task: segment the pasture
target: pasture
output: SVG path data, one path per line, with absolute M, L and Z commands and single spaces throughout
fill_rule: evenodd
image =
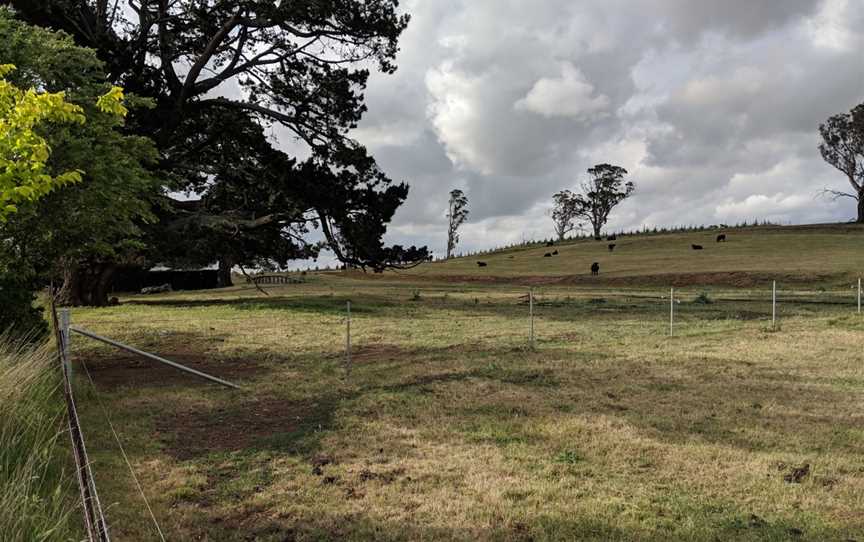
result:
M 598 260 L 606 244 L 584 241 L 560 247 L 561 257 L 543 258 L 544 248 L 505 252 L 375 276 L 339 272 L 308 274 L 306 283 L 269 286 L 267 298 L 247 285 L 221 290 L 121 297 L 121 307 L 73 310 L 73 323 L 239 383 L 245 391 L 228 390 L 74 336 L 76 386 L 91 459 L 112 530 L 117 540 L 156 539 L 155 530 L 105 420 L 108 412 L 168 540 L 838 540 L 864 540 L 864 355 L 860 352 L 864 318 L 857 314 L 851 283 L 862 263 L 861 239 L 841 227 L 832 233 L 731 231 L 727 246 L 707 245 L 703 254 L 668 255 L 678 244 L 688 247 L 697 234 L 619 238 L 619 252 Z M 764 281 L 772 272 L 781 278 L 779 329 L 770 329 L 770 289 Z M 535 348 L 528 347 L 527 284 L 536 290 Z M 675 335 L 668 337 L 668 285 L 678 282 Z M 345 303 L 352 302 L 352 364 L 345 366 Z M 601 277 L 567 277 L 569 268 L 586 276 L 591 261 L 601 261 Z M 695 276 L 726 277 L 712 285 L 694 283 Z M 490 262 L 488 269 L 477 269 L 477 258 Z

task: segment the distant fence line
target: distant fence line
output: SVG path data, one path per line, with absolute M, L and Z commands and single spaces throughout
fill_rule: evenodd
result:
M 246 283 L 263 284 L 296 284 L 305 283 L 304 278 L 281 274 L 267 274 L 265 275 L 255 275 L 246 277 Z

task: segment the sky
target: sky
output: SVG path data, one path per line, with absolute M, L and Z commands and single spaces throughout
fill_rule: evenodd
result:
M 446 245 L 446 210 L 449 190 L 461 188 L 469 198 L 470 216 L 461 233 L 460 250 L 471 251 L 525 240 L 553 237 L 553 226 L 548 214 L 554 192 L 577 187 L 593 164 L 610 163 L 627 168 L 636 193 L 611 213 L 608 230 L 671 225 L 733 223 L 756 219 L 784 223 L 843 222 L 855 217 L 852 199 L 833 201 L 820 195 L 822 189 L 847 189 L 846 179 L 823 161 L 818 151 L 819 123 L 864 101 L 864 0 L 831 0 L 407 0 L 400 7 L 413 18 L 400 41 L 397 73 L 372 75 L 366 92 L 367 114 L 351 136 L 367 146 L 389 177 L 411 184 L 410 195 L 393 220 L 386 238 L 389 243 L 426 245 L 440 257 Z

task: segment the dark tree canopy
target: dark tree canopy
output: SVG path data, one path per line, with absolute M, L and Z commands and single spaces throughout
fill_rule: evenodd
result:
M 251 264 L 264 260 L 281 263 L 291 259 L 314 257 L 322 247 L 303 240 L 311 228 L 320 227 L 329 246 L 346 265 L 366 268 L 412 265 L 427 258 L 425 248 L 385 247 L 382 240 L 388 222 L 407 196 L 408 185 L 392 183 L 362 146 L 347 137 L 365 111 L 363 92 L 371 68 L 392 74 L 400 35 L 410 19 L 397 13 L 397 0 L 299 0 L 276 2 L 269 0 L 127 0 L 134 16 L 126 18 L 116 2 L 105 0 L 6 0 L 29 22 L 68 32 L 81 45 L 94 48 L 106 67 L 109 79 L 130 93 L 152 99 L 155 108 L 130 114 L 126 130 L 152 139 L 161 153 L 157 172 L 173 192 L 186 192 L 198 204 L 167 202 L 170 207 L 152 232 L 157 241 L 180 231 L 191 259 Z M 309 147 L 310 158 L 300 164 L 276 148 L 263 129 L 270 125 L 281 125 Z M 149 256 L 155 261 L 174 259 L 163 243 L 155 242 Z
M 823 141 L 818 147 L 824 160 L 845 175 L 851 187 L 852 192 L 825 190 L 835 197 L 848 197 L 857 201 L 857 222 L 864 223 L 864 102 L 853 108 L 849 113 L 834 115 L 818 127 Z
M 635 188 L 634 182 L 623 180 L 628 171 L 621 167 L 603 163 L 587 169 L 590 179 L 582 183 L 582 194 L 578 194 L 575 199 L 576 216 L 583 218 L 591 223 L 595 239 L 600 237 L 602 228 L 607 222 L 612 209 L 632 194 Z

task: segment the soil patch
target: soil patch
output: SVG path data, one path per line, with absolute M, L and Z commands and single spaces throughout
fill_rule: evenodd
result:
M 272 398 L 253 398 L 243 402 L 209 408 L 182 409 L 163 414 L 156 420 L 156 427 L 166 453 L 178 459 L 185 460 L 216 452 L 231 452 L 253 449 L 262 445 L 273 436 L 297 433 L 305 426 L 319 419 L 315 404 L 289 401 Z
M 214 385 L 211 382 L 166 365 L 129 353 L 119 352 L 113 355 L 85 361 L 90 374 L 98 389 L 114 389 L 122 387 L 160 387 L 176 385 Z M 197 352 L 176 350 L 153 353 L 169 360 L 234 383 L 268 371 L 267 367 L 259 362 L 241 358 L 218 358 Z
M 352 363 L 359 364 L 380 362 L 387 361 L 402 361 L 413 354 L 410 350 L 391 344 L 368 344 L 352 347 L 351 355 Z

